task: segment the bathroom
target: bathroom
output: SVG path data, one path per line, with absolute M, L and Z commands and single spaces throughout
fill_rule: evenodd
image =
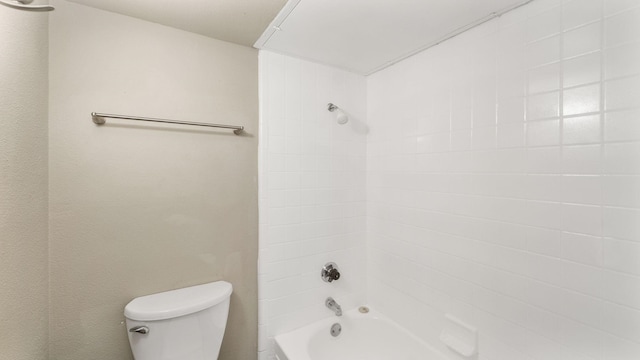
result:
M 0 257 L 0 360 L 133 360 L 131 335 L 123 309 L 135 298 L 222 280 L 233 286 L 219 360 L 423 359 L 432 360 L 640 360 L 640 3 L 636 0 L 419 0 L 401 1 L 274 0 L 212 1 L 2 0 L 0 11 Z M 358 322 L 387 325 L 394 331 L 370 338 L 368 350 L 347 344 Z M 244 127 L 237 134 L 231 129 L 110 118 L 108 114 Z M 320 272 L 327 263 L 335 263 L 340 277 L 323 282 Z M 402 352 L 409 339 L 426 352 L 413 357 Z M 53 6 L 54 11 L 28 11 L 28 6 Z M 342 335 L 329 334 L 334 322 L 342 325 Z M 316 325 L 319 338 L 302 339 Z M 369 337 L 378 327 L 356 330 Z

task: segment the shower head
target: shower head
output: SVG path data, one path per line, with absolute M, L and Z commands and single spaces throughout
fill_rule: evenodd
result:
M 349 120 L 349 117 L 337 106 L 332 103 L 329 103 L 327 108 L 329 112 L 334 112 L 336 113 L 336 117 L 338 124 L 342 125 L 346 124 Z

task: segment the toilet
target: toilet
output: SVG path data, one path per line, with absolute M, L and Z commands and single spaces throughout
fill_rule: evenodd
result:
M 124 312 L 130 344 L 135 360 L 216 360 L 218 357 L 227 322 L 232 284 L 223 281 L 209 283 L 150 295 L 136 298 L 126 305 Z

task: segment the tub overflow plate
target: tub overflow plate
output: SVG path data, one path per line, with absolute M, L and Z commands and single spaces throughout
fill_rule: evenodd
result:
M 342 328 L 340 324 L 338 323 L 336 323 L 331 326 L 330 332 L 333 337 L 336 337 L 340 335 L 342 330 Z

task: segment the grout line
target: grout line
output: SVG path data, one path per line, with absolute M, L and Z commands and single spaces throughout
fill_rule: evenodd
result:
M 604 14 L 605 14 L 605 0 L 601 0 L 600 32 L 600 95 L 599 99 L 600 103 L 600 144 L 600 176 L 604 179 L 604 175 L 611 175 L 611 173 L 605 174 L 604 168 L 606 164 L 605 143 L 606 136 L 605 131 L 606 102 L 605 93 L 605 80 L 606 76 L 605 71 L 606 67 L 605 63 L 606 59 L 605 52 L 606 40 L 606 30 Z M 604 244 L 604 230 L 605 206 L 601 206 L 601 222 L 603 241 Z M 600 187 L 600 195 L 601 199 L 605 199 L 605 191 L 604 180 Z M 605 265 L 605 252 L 603 248 L 600 258 L 601 263 Z

